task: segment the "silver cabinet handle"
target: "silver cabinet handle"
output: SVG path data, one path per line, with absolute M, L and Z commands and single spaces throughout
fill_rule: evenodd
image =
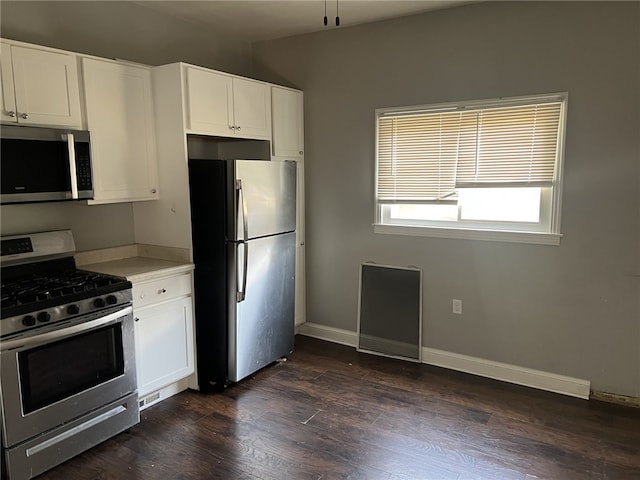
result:
M 19 116 L 21 116 L 21 118 L 26 119 L 28 119 L 28 115 L 27 113 L 23 113 Z
M 16 117 L 16 112 L 14 111 L 10 111 L 7 113 L 9 117 L 14 118 Z

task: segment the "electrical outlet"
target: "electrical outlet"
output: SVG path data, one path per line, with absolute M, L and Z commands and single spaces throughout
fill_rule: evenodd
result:
M 453 299 L 452 304 L 452 312 L 455 314 L 462 314 L 462 300 L 460 299 Z

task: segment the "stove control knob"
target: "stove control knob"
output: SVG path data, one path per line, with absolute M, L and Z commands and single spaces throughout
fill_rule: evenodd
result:
M 78 305 L 74 304 L 72 304 L 67 307 L 67 313 L 73 315 L 79 313 L 79 309 Z
M 40 322 L 46 322 L 50 321 L 51 317 L 51 316 L 48 312 L 44 311 L 39 313 L 38 312 L 37 319 Z
M 105 300 L 104 300 L 101 298 L 96 298 L 93 303 L 94 307 L 99 308 L 101 308 L 105 306 Z
M 26 315 L 22 320 L 22 324 L 25 326 L 31 326 L 35 325 L 36 321 L 35 317 L 31 315 Z
M 117 302 L 118 301 L 116 296 L 114 295 L 108 295 L 106 298 L 106 303 L 109 305 L 115 305 Z

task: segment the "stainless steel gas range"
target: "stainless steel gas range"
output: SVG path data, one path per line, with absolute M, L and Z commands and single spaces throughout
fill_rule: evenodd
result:
M 2 479 L 29 479 L 82 452 L 139 422 L 135 365 L 132 306 L 132 285 L 126 279 L 77 269 L 74 260 L 75 246 L 71 230 L 6 237 L 1 238 L 1 258 L 0 389 L 0 418 L 2 426 Z

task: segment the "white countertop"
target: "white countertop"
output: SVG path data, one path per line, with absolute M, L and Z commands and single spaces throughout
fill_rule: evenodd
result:
M 176 252 L 166 248 L 158 248 L 150 246 L 142 246 L 136 245 L 81 253 L 76 255 L 76 263 L 79 269 L 124 277 L 134 283 L 193 271 L 194 265 L 184 259 L 184 252 Z M 153 256 L 144 255 L 151 252 Z
M 190 272 L 194 268 L 192 264 L 144 257 L 131 257 L 128 258 L 83 265 L 79 268 L 85 270 L 124 277 L 134 283 L 177 274 Z

